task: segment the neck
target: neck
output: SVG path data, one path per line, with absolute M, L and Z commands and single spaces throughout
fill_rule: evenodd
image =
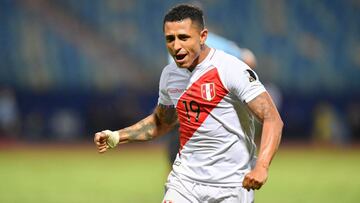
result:
M 191 72 L 192 72 L 198 64 L 202 63 L 201 62 L 205 60 L 205 59 L 208 55 L 211 49 L 206 45 L 204 44 L 201 49 L 200 53 L 196 61 L 196 63 L 193 63 L 195 64 L 187 69 Z

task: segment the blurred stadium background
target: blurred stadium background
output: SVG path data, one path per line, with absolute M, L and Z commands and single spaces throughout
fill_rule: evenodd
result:
M 143 0 L 124 1 L 112 0 L 0 0 L 0 176 L 4 183 L 0 187 L 0 202 L 95 202 L 100 201 L 117 202 L 116 198 L 105 198 L 104 194 L 125 197 L 118 202 L 160 202 L 162 194 L 162 186 L 167 173 L 165 137 L 145 145 L 144 151 L 137 144 L 123 148 L 123 155 L 112 152 L 100 158 L 91 144 L 94 132 L 104 129 L 118 129 L 129 125 L 151 112 L 157 101 L 159 76 L 167 60 L 162 30 L 162 19 L 165 12 L 179 1 Z M 335 1 L 331 0 L 296 0 L 292 1 L 278 0 L 273 1 L 259 0 L 203 0 L 202 4 L 209 29 L 253 51 L 258 60 L 257 73 L 266 86 L 277 91 L 276 97 L 285 125 L 283 137 L 283 145 L 269 185 L 259 192 L 259 202 L 359 202 L 360 136 L 360 0 Z M 120 173 L 117 181 L 111 180 L 112 173 Z M 103 170 L 111 171 L 102 183 Z M 154 157 L 153 162 L 147 160 Z

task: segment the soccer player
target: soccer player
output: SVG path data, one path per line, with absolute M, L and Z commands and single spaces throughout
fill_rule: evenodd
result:
M 206 40 L 206 45 L 212 48 L 221 50 L 238 58 L 244 62 L 253 70 L 256 66 L 256 59 L 253 53 L 249 49 L 245 48 L 241 48 L 234 42 L 216 34 L 209 31 Z M 169 138 L 167 141 L 168 160 L 170 168 L 171 169 L 177 155 L 179 147 L 180 146 L 178 133 L 178 129 L 177 127 L 170 132 Z M 172 63 L 174 61 L 173 57 L 169 53 L 168 63 Z M 199 2 L 195 2 L 200 9 L 201 3 L 199 7 Z
M 205 44 L 208 32 L 204 26 L 203 13 L 199 8 L 189 5 L 182 4 L 171 9 L 164 17 L 163 26 L 167 49 L 175 61 L 165 67 L 160 78 L 158 104 L 152 114 L 132 126 L 116 131 L 105 130 L 95 134 L 94 140 L 100 153 L 119 144 L 140 141 L 146 141 L 168 133 L 178 122 L 180 135 L 180 149 L 166 184 L 166 190 L 163 202 L 253 202 L 254 197 L 253 190 L 258 189 L 266 182 L 271 161 L 278 148 L 281 138 L 283 123 L 278 112 L 269 95 L 259 80 L 258 76 L 244 63 L 235 57 L 218 50 L 212 49 Z M 254 141 L 254 128 L 253 121 L 254 117 L 263 123 L 260 147 L 256 160 L 256 147 Z

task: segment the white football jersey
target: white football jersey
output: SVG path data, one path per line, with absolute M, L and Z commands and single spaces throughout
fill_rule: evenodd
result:
M 244 175 L 251 169 L 255 159 L 256 146 L 254 142 L 254 119 L 245 104 L 266 90 L 258 79 L 257 75 L 244 63 L 235 57 L 218 50 L 212 49 L 207 57 L 191 72 L 187 69 L 177 67 L 174 62 L 166 66 L 163 71 L 160 79 L 158 103 L 162 105 L 173 106 L 177 109 L 180 137 L 180 150 L 174 163 L 172 173 L 179 177 L 208 184 L 228 186 L 241 186 Z

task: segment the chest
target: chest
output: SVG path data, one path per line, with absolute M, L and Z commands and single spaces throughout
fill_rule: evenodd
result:
M 183 117 L 189 119 L 189 115 L 193 115 L 194 119 L 198 120 L 202 112 L 209 113 L 212 109 L 216 108 L 220 101 L 228 94 L 228 90 L 224 86 L 220 78 L 218 70 L 215 68 L 213 68 L 201 74 L 197 74 L 187 77 L 185 76 L 173 78 L 169 78 L 167 89 L 167 91 L 173 103 L 176 107 L 178 112 L 179 117 L 185 116 Z
M 166 90 L 172 101 L 175 106 L 178 104 L 179 100 L 193 100 L 199 103 L 206 102 L 210 102 L 217 97 L 228 93 L 222 82 L 220 78 L 218 70 L 215 67 L 209 70 L 202 73 L 197 73 L 192 75 L 188 74 L 176 75 L 169 77 L 167 84 Z

